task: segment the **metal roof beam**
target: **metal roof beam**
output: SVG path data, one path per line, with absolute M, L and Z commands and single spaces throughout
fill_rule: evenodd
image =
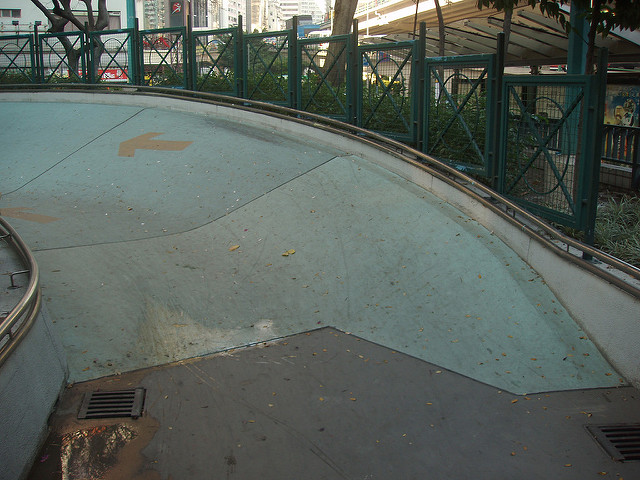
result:
M 533 23 L 544 27 L 559 34 L 564 34 L 566 37 L 566 32 L 557 21 L 544 16 L 531 10 L 519 10 L 517 15 Z
M 445 55 L 447 55 L 446 51 L 450 52 L 449 55 L 466 55 L 475 54 L 479 53 L 477 48 L 469 48 L 457 42 L 445 39 Z M 439 44 L 439 37 L 427 34 L 426 40 L 427 40 L 426 48 L 430 53 L 434 53 L 434 56 L 439 56 L 438 46 Z M 488 51 L 482 53 L 494 53 L 487 50 Z
M 568 40 L 566 35 L 561 36 L 538 29 L 535 29 L 525 25 L 513 23 L 511 25 L 511 32 L 527 37 L 552 47 L 558 48 L 566 51 L 568 47 Z M 487 20 L 490 25 L 494 25 L 502 30 L 504 27 L 504 20 L 496 17 L 489 17 Z
M 478 34 L 473 32 L 451 27 L 445 27 L 446 34 L 455 37 L 455 42 L 461 45 L 469 48 L 479 53 L 495 53 L 497 46 L 497 40 L 493 38 Z M 515 50 L 519 53 L 524 53 L 524 49 L 515 46 Z
M 511 51 L 513 46 L 515 45 L 534 52 L 545 57 L 550 57 L 549 47 L 546 45 L 512 31 L 510 37 L 510 41 L 507 50 L 510 53 L 516 53 Z M 496 35 L 502 31 L 487 25 L 483 25 L 472 21 L 468 21 L 466 26 L 490 35 Z

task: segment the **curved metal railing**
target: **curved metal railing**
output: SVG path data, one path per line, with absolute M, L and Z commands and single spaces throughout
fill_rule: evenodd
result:
M 9 247 L 16 251 L 26 266 L 29 274 L 29 282 L 24 294 L 18 303 L 7 315 L 0 319 L 0 367 L 2 366 L 34 323 L 40 310 L 41 304 L 41 295 L 39 283 L 39 271 L 38 266 L 31 252 L 18 234 L 4 219 L 0 216 L 0 237 L 7 243 Z

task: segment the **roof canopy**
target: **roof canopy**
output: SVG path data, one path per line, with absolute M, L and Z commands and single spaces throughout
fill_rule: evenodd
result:
M 372 0 L 360 3 L 355 17 L 358 21 L 360 35 L 379 36 L 392 40 L 402 40 L 412 38 L 417 35 L 420 23 L 425 22 L 427 26 L 427 55 L 438 56 L 438 23 L 434 0 L 419 1 L 416 14 L 416 3 L 412 0 Z M 515 9 L 512 16 L 511 32 L 507 52 L 506 63 L 512 65 L 536 65 L 566 64 L 569 40 L 567 35 L 559 23 L 546 17 L 536 8 L 524 4 Z M 477 9 L 477 0 L 440 0 L 445 26 L 445 56 L 496 52 L 496 35 L 503 30 L 505 13 L 487 8 Z M 640 31 L 625 31 L 615 30 L 607 38 L 597 37 L 596 46 L 609 48 L 610 62 L 636 63 L 640 62 Z M 569 7 L 564 6 L 568 18 Z

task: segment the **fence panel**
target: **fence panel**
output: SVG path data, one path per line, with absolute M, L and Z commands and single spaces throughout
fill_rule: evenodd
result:
M 237 79 L 239 57 L 240 53 L 236 51 L 236 37 L 238 33 L 236 28 L 202 32 L 193 32 L 192 50 L 194 90 L 238 96 L 238 83 Z
M 90 32 L 89 39 L 91 65 L 90 78 L 91 83 L 109 82 L 114 83 L 134 83 L 136 63 L 136 51 L 134 45 L 134 29 L 123 29 L 119 30 Z
M 535 213 L 564 225 L 580 229 L 585 229 L 587 198 L 595 161 L 599 161 L 599 156 L 591 142 L 594 133 L 587 130 L 591 124 L 595 90 L 592 77 L 574 75 L 550 76 L 513 76 L 504 78 L 503 89 L 505 97 L 503 105 L 501 133 L 502 142 L 500 184 L 502 192 Z
M 424 152 L 452 165 L 461 170 L 483 175 L 488 178 L 491 174 L 494 160 L 492 153 L 494 149 L 491 133 L 495 124 L 495 99 L 497 82 L 495 69 L 496 61 L 495 55 L 476 55 L 467 56 L 426 59 L 426 114 Z
M 350 107 L 352 100 L 349 86 L 350 70 L 350 51 L 349 47 L 351 38 L 349 34 L 317 39 L 302 39 L 298 41 L 298 77 L 299 81 L 297 105 L 301 110 L 348 122 L 352 115 Z
M 245 67 L 244 90 L 246 99 L 263 101 L 281 105 L 290 105 L 293 87 L 290 83 L 289 66 L 289 48 L 290 36 L 289 32 L 269 32 L 271 33 L 251 34 L 244 36 Z
M 418 95 L 412 95 L 416 92 L 417 72 L 412 69 L 417 58 L 418 42 L 412 41 L 383 45 L 364 45 L 358 47 L 358 72 L 362 74 L 355 76 L 358 86 L 358 126 L 378 132 L 398 140 L 415 144 L 417 139 L 416 124 L 413 120 L 418 109 L 414 103 Z
M 69 32 L 67 33 L 43 34 L 39 36 L 40 64 L 40 76 L 43 83 L 85 83 L 88 79 L 86 65 L 86 44 L 84 32 Z
M 37 81 L 36 72 L 37 72 L 36 65 L 33 36 L 31 35 L 16 35 L 12 36 L 4 36 L 0 37 L 0 83 L 11 84 L 34 83 Z
M 187 88 L 187 78 L 186 27 L 179 27 L 153 30 L 140 30 L 140 49 L 139 53 L 144 74 L 142 81 L 142 85 Z

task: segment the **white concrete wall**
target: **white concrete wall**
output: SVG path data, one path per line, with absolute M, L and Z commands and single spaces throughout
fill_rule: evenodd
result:
M 18 480 L 26 477 L 48 433 L 48 419 L 65 387 L 68 375 L 65 356 L 62 347 L 55 337 L 47 312 L 43 307 L 35 323 L 6 362 L 0 369 L 0 474 L 0 480 Z

